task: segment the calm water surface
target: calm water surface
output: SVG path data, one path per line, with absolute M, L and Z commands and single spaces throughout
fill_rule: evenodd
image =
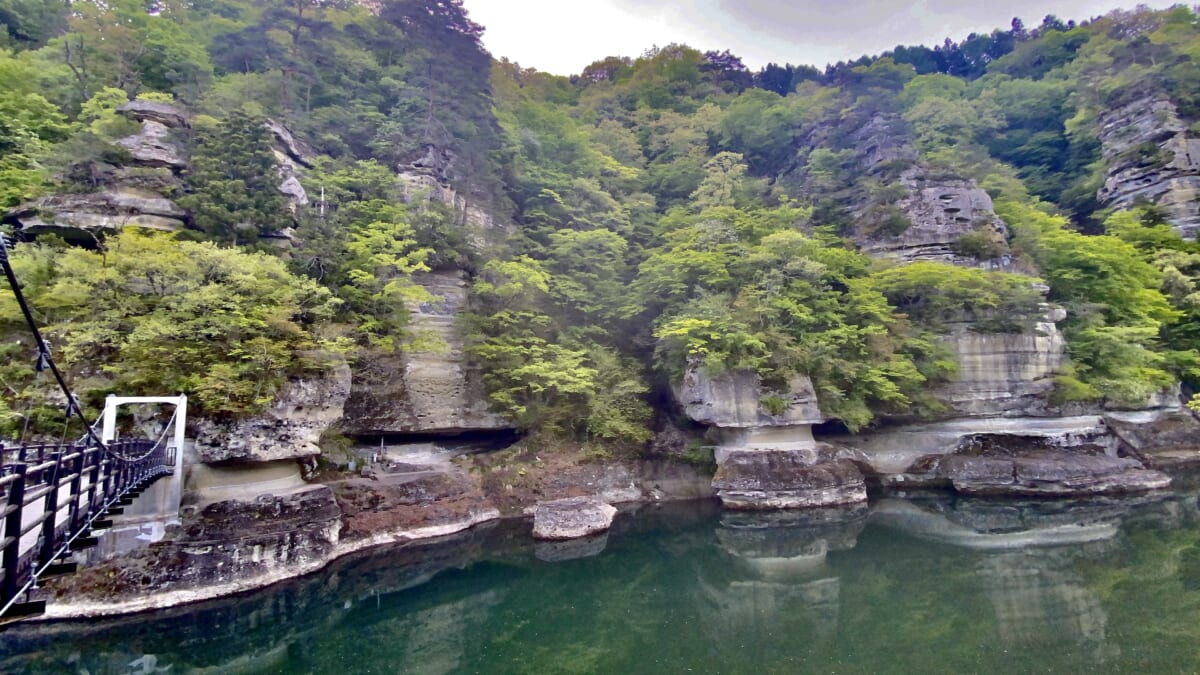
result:
M 563 546 L 536 545 L 527 538 L 528 523 L 504 523 L 435 544 L 379 550 L 338 562 L 321 574 L 241 597 L 175 611 L 105 622 L 19 625 L 0 635 L 0 671 L 86 673 L 731 673 L 1194 672 L 1200 669 L 1200 518 L 1196 493 L 1178 493 L 1158 498 L 1049 503 L 963 500 L 878 500 L 867 510 L 765 515 L 724 514 L 712 503 L 695 503 L 622 514 L 607 538 Z

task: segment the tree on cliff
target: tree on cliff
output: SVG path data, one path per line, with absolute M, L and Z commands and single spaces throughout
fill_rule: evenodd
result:
M 53 242 L 24 245 L 16 248 L 11 261 L 25 284 L 24 292 L 37 314 L 48 318 L 44 331 L 57 348 L 62 366 L 83 368 L 90 376 L 79 381 L 81 397 L 96 404 L 109 392 L 188 392 L 204 414 L 235 415 L 256 411 L 270 401 L 287 374 L 321 366 L 312 359 L 322 350 L 343 350 L 339 341 L 323 341 L 312 333 L 313 324 L 330 319 L 338 301 L 313 281 L 290 274 L 280 260 L 269 255 L 219 247 L 210 242 L 179 242 L 164 234 L 129 232 L 108 238 L 102 251 L 67 248 Z M 21 321 L 15 301 L 7 294 L 0 297 L 0 324 L 11 326 Z
M 215 125 L 198 127 L 195 131 L 196 143 L 186 181 L 189 193 L 177 201 L 191 213 L 194 225 L 214 239 L 236 243 L 254 243 L 261 234 L 274 232 L 290 225 L 291 221 L 285 198 L 277 189 L 279 170 L 272 148 L 270 134 L 261 115 L 244 108 L 233 112 L 224 120 Z
M 397 31 L 400 35 L 380 34 L 381 40 L 399 40 L 400 53 L 396 55 L 402 70 L 403 81 L 398 88 L 395 102 L 372 144 L 373 151 L 390 163 L 412 164 L 441 174 L 471 192 L 496 197 L 500 191 L 492 155 L 499 147 L 499 131 L 492 109 L 491 85 L 489 81 L 491 58 L 481 45 L 482 26 L 471 21 L 460 0 L 389 0 L 381 6 L 379 17 Z M 381 42 L 376 49 L 390 47 Z

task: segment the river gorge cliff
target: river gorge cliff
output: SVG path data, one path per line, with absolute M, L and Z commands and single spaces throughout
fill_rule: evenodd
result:
M 675 45 L 597 62 L 567 79 L 489 56 L 460 1 L 399 0 L 281 12 L 244 7 L 196 34 L 195 62 L 154 69 L 149 56 L 107 59 L 140 72 L 67 86 L 82 66 L 70 50 L 39 53 L 58 67 L 34 78 L 32 57 L 0 55 L 3 65 L 46 91 L 21 90 L 14 110 L 44 110 L 11 134 L 0 128 L 2 223 L 14 235 L 13 264 L 71 384 L 92 408 L 108 396 L 185 393 L 192 398 L 179 509 L 148 493 L 76 576 L 49 584 L 50 616 L 122 613 L 214 598 L 309 573 L 361 549 L 438 538 L 507 518 L 533 528 L 540 562 L 595 558 L 625 513 L 657 501 L 721 503 L 721 554 L 746 562 L 745 579 L 705 579 L 699 599 L 720 608 L 717 625 L 735 634 L 759 607 L 813 606 L 828 624 L 841 587 L 820 573 L 827 553 L 852 550 L 866 506 L 931 538 L 954 539 L 956 517 L 887 501 L 926 493 L 1003 500 L 1155 495 L 1199 462 L 1200 214 L 1200 106 L 1194 93 L 1194 10 L 1116 12 L 1089 23 L 1024 27 L 812 69 L 773 65 L 753 74 L 736 56 Z M 48 421 L 74 394 L 45 387 L 43 346 L 28 367 L 24 315 L 3 302 L 0 420 L 6 437 L 70 435 Z M 1000 558 L 978 568 L 999 587 L 990 600 L 1007 622 L 1018 593 L 1014 559 Z M 1073 592 L 1074 578 L 1054 571 L 1045 584 L 1059 588 L 1086 641 L 1095 639 L 1094 602 Z M 846 510 L 825 536 L 758 536 L 833 507 Z M 157 432 L 154 410 L 121 417 L 122 434 Z M 290 43 L 288 66 L 257 48 L 267 35 Z M 157 25 L 178 17 L 137 14 Z M 778 584 L 791 571 L 805 582 Z

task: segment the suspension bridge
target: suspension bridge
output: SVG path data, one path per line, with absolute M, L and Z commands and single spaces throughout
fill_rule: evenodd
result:
M 0 263 L 34 340 L 36 373 L 50 371 L 66 398 L 64 438 L 57 443 L 24 443 L 0 443 L 0 624 L 38 615 L 45 610 L 45 600 L 37 598 L 38 581 L 74 572 L 79 566 L 74 554 L 99 543 L 98 537 L 145 490 L 159 478 L 170 477 L 163 511 L 177 519 L 182 481 L 182 455 L 188 401 L 185 395 L 162 397 L 107 397 L 102 415 L 95 423 L 89 425 L 39 330 L 9 260 L 9 242 L 0 233 Z M 175 411 L 157 438 L 116 439 L 118 408 L 130 404 L 170 404 Z M 66 441 L 66 431 L 74 418 L 82 421 L 85 432 L 78 440 Z

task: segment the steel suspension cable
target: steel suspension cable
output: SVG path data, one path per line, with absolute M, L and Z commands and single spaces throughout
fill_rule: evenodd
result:
M 68 405 L 67 415 L 75 414 L 83 424 L 88 438 L 107 453 L 113 454 L 89 425 L 62 374 L 53 360 L 48 347 L 39 330 L 9 260 L 9 245 L 6 237 L 0 232 L 0 263 L 28 326 L 34 337 L 39 355 L 44 357 L 46 363 L 53 374 L 59 386 L 67 397 Z

